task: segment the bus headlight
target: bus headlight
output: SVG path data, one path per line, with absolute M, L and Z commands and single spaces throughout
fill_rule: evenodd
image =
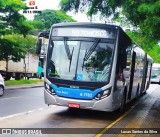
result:
M 50 87 L 48 83 L 45 83 L 45 88 L 49 90 L 50 90 Z
M 98 93 L 95 97 L 96 100 L 99 100 L 109 96 L 111 92 L 111 88 L 110 88 L 108 89 L 107 89 Z
M 56 94 L 54 89 L 47 83 L 45 83 L 45 88 L 50 94 L 55 95 Z
M 104 91 L 103 90 L 103 94 L 101 98 L 102 99 L 109 96 L 111 92 L 111 89 L 112 88 L 108 89 Z
M 51 93 L 52 95 L 56 95 L 55 90 L 53 89 L 51 89 Z

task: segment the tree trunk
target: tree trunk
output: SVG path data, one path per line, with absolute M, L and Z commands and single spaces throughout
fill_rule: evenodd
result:
M 24 63 L 25 75 L 25 81 L 26 79 L 26 62 L 24 57 Z
M 7 58 L 6 63 L 6 75 L 8 71 L 8 64 L 9 60 Z
M 11 76 L 11 75 L 8 71 L 8 64 L 9 60 L 6 60 L 6 69 L 5 76 L 5 80 L 10 80 Z

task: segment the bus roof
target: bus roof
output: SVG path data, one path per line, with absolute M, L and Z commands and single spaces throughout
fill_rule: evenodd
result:
M 160 64 L 156 63 L 155 64 L 154 62 L 152 67 L 160 67 Z
M 95 27 L 102 28 L 100 27 L 105 28 L 103 27 L 112 28 L 122 28 L 120 26 L 108 24 L 97 23 L 87 22 L 71 22 L 67 23 L 69 22 L 65 23 L 67 22 L 63 23 L 53 24 L 52 27 L 62 27 L 67 26 L 65 27 L 69 26 L 67 27 L 71 26 L 69 27 L 76 26 L 80 26 L 91 27 Z

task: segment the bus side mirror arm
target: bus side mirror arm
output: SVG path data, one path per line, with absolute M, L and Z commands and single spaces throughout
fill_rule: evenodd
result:
M 38 54 L 38 56 L 41 52 L 42 43 L 42 39 L 38 38 L 38 40 L 36 46 L 36 54 Z

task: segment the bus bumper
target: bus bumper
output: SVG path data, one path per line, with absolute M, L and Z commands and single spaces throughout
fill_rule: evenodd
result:
M 153 78 L 151 78 L 151 83 L 159 83 L 160 81 L 160 75 L 159 77 Z
M 72 103 L 79 104 L 80 106 L 80 108 L 85 109 L 98 110 L 102 111 L 106 111 L 111 112 L 115 110 L 112 105 L 112 101 L 111 96 L 110 96 L 98 101 L 96 100 L 85 100 L 73 99 L 69 98 L 59 97 L 56 95 L 52 95 L 45 90 L 44 91 L 44 96 L 45 104 L 49 105 L 53 105 L 66 106 L 68 107 L 68 103 Z

